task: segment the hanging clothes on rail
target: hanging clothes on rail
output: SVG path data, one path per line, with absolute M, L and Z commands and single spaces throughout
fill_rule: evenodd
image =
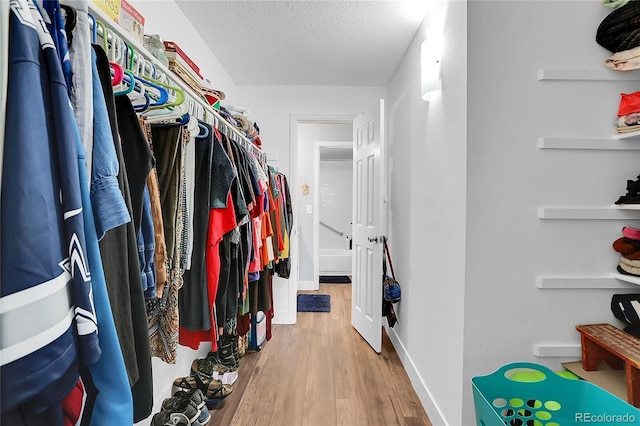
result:
M 151 351 L 148 336 L 148 328 L 141 280 L 140 265 L 138 254 L 137 235 L 133 221 L 108 231 L 100 242 L 100 246 L 108 289 L 120 342 L 133 395 L 134 407 L 134 420 L 138 421 L 149 416 L 153 406 L 153 384 L 151 366 Z M 108 58 L 100 46 L 94 45 L 98 63 L 98 69 L 103 89 L 119 167 L 118 184 L 130 215 L 134 217 L 127 167 L 124 159 L 123 146 L 128 143 L 134 143 L 126 138 L 138 124 L 131 121 L 132 104 L 123 98 L 120 104 L 116 105 L 116 98 L 113 93 Z
M 200 284 L 191 277 L 189 288 L 184 290 L 185 298 L 183 310 L 181 314 L 180 344 L 196 349 L 202 341 L 211 341 L 214 352 L 217 348 L 217 343 L 220 327 L 224 326 L 217 319 L 215 315 L 216 297 L 218 292 L 221 272 L 221 264 L 219 246 L 223 239 L 224 235 L 234 229 L 237 225 L 232 188 L 237 179 L 237 175 L 228 156 L 223 147 L 223 135 L 214 128 L 210 131 L 211 141 L 211 167 L 206 173 L 210 176 L 211 181 L 208 194 L 198 192 L 197 197 L 206 196 L 206 201 L 198 197 L 200 206 L 205 202 L 208 207 L 208 215 L 206 239 L 204 243 L 205 268 L 207 296 L 206 318 L 203 317 L 202 311 L 192 311 L 186 308 L 189 303 L 193 309 L 202 308 L 202 302 L 188 295 L 196 287 L 204 287 L 200 277 Z M 195 238 L 203 238 L 203 234 L 195 234 Z M 208 155 L 204 148 L 200 155 Z M 207 163 L 209 159 L 204 159 L 202 167 Z M 201 320 L 202 328 L 197 327 Z
M 92 152 L 93 124 L 93 114 L 92 103 L 93 99 L 92 86 L 91 30 L 89 21 L 88 6 L 88 0 L 65 0 L 64 3 L 75 10 L 75 17 L 76 23 L 71 33 L 72 42 L 69 47 L 69 54 L 72 72 L 72 84 L 70 97 L 73 107 L 85 154 L 87 176 L 91 175 L 93 156 Z
M 8 55 L 0 54 L 0 134 L 5 135 L 6 102 L 7 98 L 8 74 Z M 0 52 L 9 52 L 9 25 L 10 9 L 4 4 L 0 9 Z M 0 138 L 0 185 L 2 181 L 2 169 L 4 145 L 4 138 Z
M 100 356 L 90 274 L 88 267 L 80 181 L 74 124 L 65 82 L 52 39 L 35 4 L 28 0 L 12 0 L 9 30 L 10 37 L 7 112 L 3 161 L 2 204 L 12 206 L 1 210 L 2 233 L 1 240 L 2 274 L 0 293 L 5 311 L 2 338 L 3 355 L 0 370 L 2 377 L 2 423 L 19 425 L 31 420 L 54 425 L 62 422 L 60 403 L 78 382 L 80 366 L 86 367 L 96 362 Z M 33 127 L 33 122 L 43 123 Z M 41 98 L 42 103 L 32 101 Z
M 169 363 L 174 363 L 178 344 L 178 293 L 183 284 L 183 271 L 182 267 L 185 254 L 181 249 L 180 240 L 184 229 L 183 212 L 184 185 L 185 167 L 184 162 L 186 154 L 185 147 L 189 139 L 187 130 L 180 124 L 168 124 L 166 125 L 150 126 L 147 132 L 153 154 L 156 160 L 156 167 L 167 257 L 166 263 L 167 275 L 167 281 L 161 293 L 161 297 L 152 298 L 147 300 L 147 310 L 149 333 L 154 355 Z
M 109 299 L 105 275 L 98 240 L 108 231 L 130 222 L 130 215 L 118 186 L 117 176 L 119 168 L 104 95 L 98 70 L 97 55 L 92 51 L 92 89 L 94 118 L 96 122 L 92 146 L 96 147 L 91 153 L 96 155 L 96 161 L 92 163 L 94 172 L 89 180 L 91 185 L 91 197 L 84 207 L 87 213 L 85 217 L 86 229 L 93 233 L 94 243 L 88 247 L 92 251 L 88 257 L 91 269 L 96 310 L 99 327 L 99 336 L 102 353 L 100 360 L 89 368 L 87 373 L 82 375 L 87 395 L 82 417 L 91 420 L 85 424 L 95 423 L 95 419 L 104 419 L 103 424 L 118 425 L 133 421 L 133 400 L 126 369 L 115 326 L 112 307 Z M 85 178 L 86 158 L 79 165 L 82 183 Z M 84 150 L 81 136 L 78 130 L 79 152 Z
M 208 305 L 208 293 L 206 269 L 206 237 L 208 233 L 209 221 L 211 177 L 214 141 L 214 135 L 213 128 L 205 123 L 200 123 L 204 131 L 195 138 L 195 167 L 194 197 L 192 213 L 193 245 L 190 268 L 185 271 L 183 285 L 179 292 L 180 344 L 191 346 L 182 330 L 195 331 L 201 330 L 206 331 L 212 329 L 212 323 Z M 199 336 L 197 342 L 201 342 Z

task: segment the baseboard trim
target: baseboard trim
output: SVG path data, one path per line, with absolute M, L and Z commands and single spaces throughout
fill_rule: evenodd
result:
M 418 372 L 413 361 L 400 340 L 398 336 L 392 328 L 385 326 L 387 334 L 397 353 L 423 406 L 431 422 L 435 426 L 448 426 L 447 422 L 445 421 L 441 411 L 434 401 L 428 388 L 424 381 Z
M 313 280 L 305 281 L 300 280 L 299 282 L 298 280 L 298 290 L 318 290 L 318 286 Z

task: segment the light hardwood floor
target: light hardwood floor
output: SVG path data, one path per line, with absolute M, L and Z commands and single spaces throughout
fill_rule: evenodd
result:
M 376 354 L 351 325 L 351 284 L 321 284 L 319 293 L 331 295 L 331 313 L 298 313 L 296 325 L 274 325 L 272 339 L 265 344 L 260 352 L 248 352 L 240 361 L 239 377 L 233 392 L 220 406 L 213 410 L 210 425 L 271 426 L 324 426 L 339 425 L 352 426 L 431 425 L 429 420 L 387 335 L 383 332 L 383 349 L 381 354 Z

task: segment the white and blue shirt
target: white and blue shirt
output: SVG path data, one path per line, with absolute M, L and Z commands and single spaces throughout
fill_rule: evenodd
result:
M 77 159 L 78 155 L 66 84 L 55 47 L 39 12 L 31 0 L 11 0 L 8 90 L 3 166 L 0 253 L 0 345 L 1 409 L 3 413 L 19 407 L 37 412 L 61 401 L 77 383 L 79 367 L 93 364 L 101 355 L 92 291 L 91 274 L 87 263 L 83 213 Z

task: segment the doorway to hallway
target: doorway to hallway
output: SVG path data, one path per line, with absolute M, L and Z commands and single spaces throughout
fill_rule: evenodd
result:
M 293 220 L 296 224 L 297 250 L 295 252 L 297 261 L 298 290 L 318 290 L 319 263 L 318 259 L 319 241 L 322 236 L 331 238 L 330 242 L 336 249 L 346 247 L 342 239 L 351 234 L 350 219 L 347 223 L 331 214 L 323 222 L 327 225 L 320 228 L 319 220 L 323 214 L 321 205 L 322 176 L 328 177 L 327 173 L 321 173 L 320 158 L 329 159 L 329 154 L 337 159 L 337 151 L 325 151 L 325 148 L 347 148 L 343 145 L 332 145 L 338 142 L 352 141 L 352 117 L 300 117 L 295 124 L 296 142 L 292 149 L 291 163 L 295 165 L 295 176 L 292 185 L 293 204 L 298 216 Z M 325 183 L 325 203 L 331 194 L 326 193 L 329 189 Z M 338 171 L 339 165 L 335 163 L 333 168 L 334 176 Z M 350 207 L 344 214 L 350 215 Z M 328 257 L 323 260 L 337 261 Z M 339 154 L 344 157 L 344 150 Z M 342 221 L 337 224 L 334 219 Z M 351 185 L 351 178 L 347 184 Z M 334 231 L 326 228 L 331 227 Z
M 313 217 L 314 227 L 314 283 L 320 283 L 320 276 L 350 276 L 352 272 L 352 256 L 351 243 L 353 199 L 353 141 L 335 142 L 316 141 L 315 145 L 314 166 L 315 175 L 314 179 L 317 183 L 318 190 L 314 193 L 314 208 L 316 213 Z

